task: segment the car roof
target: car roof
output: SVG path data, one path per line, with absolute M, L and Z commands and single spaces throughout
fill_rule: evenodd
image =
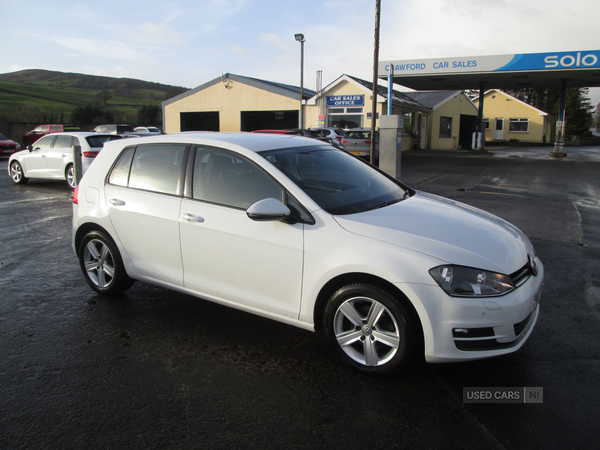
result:
M 88 131 L 67 131 L 69 132 L 54 133 L 53 136 L 60 135 L 68 135 L 81 137 L 96 136 L 115 136 L 115 134 L 107 133 L 100 133 Z
M 307 147 L 311 146 L 328 145 L 327 143 L 310 138 L 295 135 L 283 134 L 255 133 L 247 132 L 182 132 L 184 133 L 156 135 L 125 140 L 128 145 L 137 144 L 162 143 L 181 143 L 205 145 L 218 145 L 231 148 L 241 147 L 255 152 L 304 146 Z

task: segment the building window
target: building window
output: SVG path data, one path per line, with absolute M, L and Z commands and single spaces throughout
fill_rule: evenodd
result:
M 509 125 L 509 132 L 528 132 L 528 122 L 529 122 L 527 118 L 510 118 Z
M 484 118 L 483 121 L 484 129 L 487 131 L 491 130 L 490 129 L 490 122 L 489 118 Z
M 452 118 L 450 117 L 440 117 L 440 128 L 439 137 L 442 138 L 451 138 L 452 136 Z
M 347 129 L 361 127 L 363 120 L 363 115 L 364 111 L 362 107 L 349 107 L 345 108 L 328 108 L 328 118 L 327 122 L 329 127 L 334 127 Z

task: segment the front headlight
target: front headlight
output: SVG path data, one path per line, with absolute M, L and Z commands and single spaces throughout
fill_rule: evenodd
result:
M 508 276 L 483 270 L 460 266 L 448 265 L 444 265 L 433 268 L 429 272 L 434 279 L 446 293 L 452 296 L 463 297 L 481 297 L 498 296 L 506 294 L 515 289 L 515 284 Z

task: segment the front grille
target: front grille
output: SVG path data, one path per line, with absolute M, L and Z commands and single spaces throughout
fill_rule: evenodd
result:
M 16 150 L 16 144 L 0 144 L 0 150 Z
M 528 263 L 520 269 L 509 276 L 509 277 L 517 287 L 524 283 L 530 276 L 534 275 L 533 271 L 531 268 L 529 263 Z

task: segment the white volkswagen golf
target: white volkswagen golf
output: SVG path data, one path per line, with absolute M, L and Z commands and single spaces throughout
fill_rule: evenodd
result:
M 119 295 L 138 279 L 312 331 L 323 331 L 342 360 L 360 371 L 383 374 L 399 369 L 420 353 L 429 362 L 471 360 L 517 351 L 530 335 L 537 319 L 544 269 L 527 237 L 516 227 L 497 217 L 464 204 L 411 189 L 346 152 L 305 137 L 248 133 L 186 133 L 108 142 L 88 170 L 74 194 L 73 247 L 88 285 L 102 295 Z
M 90 132 L 72 132 L 68 133 L 55 133 L 44 136 L 31 145 L 25 150 L 12 154 L 9 159 L 8 168 L 9 174 L 15 183 L 20 184 L 27 183 L 30 178 L 51 179 L 65 179 L 72 188 L 76 185 L 73 156 L 73 147 L 78 145 L 81 149 L 82 173 L 84 173 L 96 156 L 102 149 L 105 142 L 121 138 L 121 136 L 110 134 L 101 134 Z

